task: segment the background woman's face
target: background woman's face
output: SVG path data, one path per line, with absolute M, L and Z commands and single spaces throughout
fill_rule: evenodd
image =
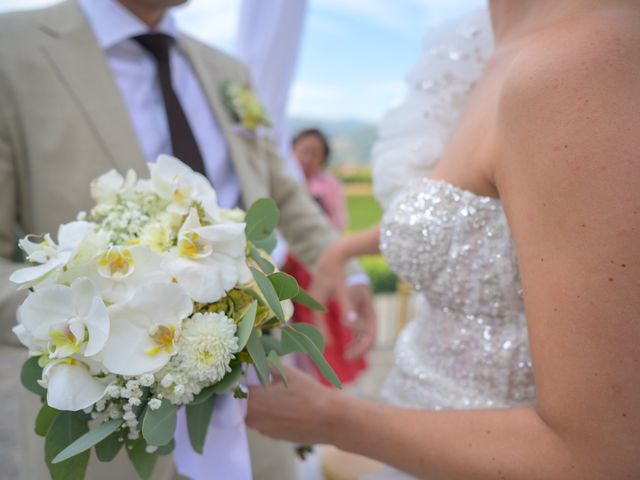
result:
M 306 135 L 297 141 L 293 148 L 293 152 L 295 157 L 301 166 L 306 178 L 308 179 L 322 170 L 325 160 L 325 151 L 323 142 L 315 135 Z
M 323 142 L 315 135 L 306 135 L 297 141 L 293 148 L 294 155 L 301 166 L 307 179 L 318 173 L 323 167 L 325 160 L 325 151 Z

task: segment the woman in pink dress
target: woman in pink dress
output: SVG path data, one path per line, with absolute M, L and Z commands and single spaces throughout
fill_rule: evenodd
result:
M 347 219 L 343 188 L 339 180 L 326 171 L 330 156 L 330 147 L 325 135 L 319 129 L 306 129 L 299 132 L 293 139 L 293 154 L 303 170 L 307 183 L 308 191 L 317 201 L 334 227 L 342 232 L 346 227 Z
M 341 231 L 345 229 L 347 221 L 346 208 L 342 186 L 339 180 L 325 170 L 330 154 L 330 147 L 327 139 L 323 133 L 316 129 L 307 129 L 299 132 L 293 139 L 293 154 L 301 166 L 306 178 L 308 191 L 316 200 L 327 216 L 334 228 Z M 347 354 L 347 348 L 353 340 L 353 334 L 341 320 L 341 312 L 337 301 L 333 300 L 327 304 L 327 311 L 322 320 L 325 324 L 319 325 L 325 336 L 324 355 L 342 382 L 347 383 L 355 380 L 360 372 L 367 367 L 364 357 L 352 358 Z M 312 278 L 310 272 L 294 257 L 290 255 L 283 271 L 294 276 L 302 288 L 309 288 Z M 296 304 L 293 321 L 303 323 L 316 323 L 310 309 Z M 314 365 L 303 365 L 305 370 L 315 371 Z M 323 383 L 327 384 L 323 376 L 316 375 Z

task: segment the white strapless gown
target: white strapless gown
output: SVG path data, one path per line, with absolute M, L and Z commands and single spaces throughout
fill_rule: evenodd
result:
M 397 405 L 435 409 L 485 408 L 530 405 L 534 403 L 535 391 L 517 263 L 507 221 L 499 199 L 474 195 L 443 181 L 427 180 L 426 175 L 441 155 L 454 129 L 469 92 L 480 73 L 492 47 L 488 14 L 482 10 L 436 30 L 426 40 L 424 54 L 409 76 L 411 90 L 404 104 L 388 114 L 380 129 L 381 137 L 374 150 L 374 189 L 385 210 L 381 228 L 381 248 L 393 270 L 419 293 L 415 317 L 400 334 L 395 350 L 395 366 L 384 385 L 382 395 L 388 401 Z M 371 478 L 382 479 L 411 478 L 388 468 L 384 473 Z

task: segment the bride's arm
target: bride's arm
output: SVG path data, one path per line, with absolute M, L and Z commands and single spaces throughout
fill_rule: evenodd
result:
M 537 387 L 537 405 L 531 408 L 440 412 L 398 408 L 366 402 L 322 388 L 297 372 L 290 375 L 289 390 L 280 386 L 251 390 L 248 423 L 269 434 L 301 442 L 325 442 L 384 461 L 421 477 L 471 480 L 482 479 L 636 479 L 640 466 L 640 212 L 640 64 L 630 60 L 640 58 L 640 39 L 636 29 L 627 28 L 624 21 L 590 17 L 584 31 L 569 29 L 536 44 L 515 62 L 500 107 L 500 139 L 503 154 L 496 172 L 497 184 L 506 209 L 519 258 Z

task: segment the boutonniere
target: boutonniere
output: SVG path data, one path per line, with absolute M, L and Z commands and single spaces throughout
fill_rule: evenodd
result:
M 248 86 L 233 82 L 227 80 L 223 87 L 224 98 L 225 104 L 230 111 L 235 121 L 244 129 L 255 134 L 258 127 L 270 127 L 271 123 L 266 110 L 258 98 L 255 92 Z

